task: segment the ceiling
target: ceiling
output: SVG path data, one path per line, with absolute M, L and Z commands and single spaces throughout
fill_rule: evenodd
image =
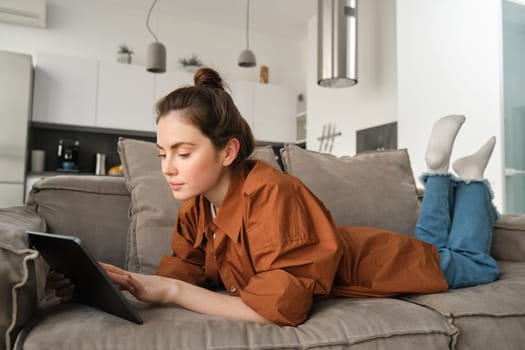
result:
M 271 34 L 283 34 L 302 37 L 306 35 L 307 22 L 317 14 L 317 0 L 250 0 L 250 30 Z M 244 29 L 246 25 L 246 12 L 247 0 L 158 0 L 152 15 L 167 14 L 195 21 L 202 21 L 213 24 Z M 118 6 L 131 6 L 146 13 L 154 0 L 110 0 Z

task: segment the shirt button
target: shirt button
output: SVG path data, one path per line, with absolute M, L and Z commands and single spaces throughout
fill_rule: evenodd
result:
M 229 292 L 230 290 L 231 293 L 235 293 L 237 290 L 238 289 L 234 286 L 230 286 Z

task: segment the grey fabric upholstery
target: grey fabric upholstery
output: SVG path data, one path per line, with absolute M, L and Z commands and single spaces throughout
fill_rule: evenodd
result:
M 154 143 L 138 140 L 121 138 L 118 143 L 118 149 L 123 168 L 125 183 L 128 190 L 131 195 L 130 222 L 127 245 L 126 268 L 131 271 L 151 274 L 155 272 L 162 256 L 171 253 L 171 242 L 173 229 L 181 202 L 175 199 L 161 171 L 161 165 L 158 156 L 158 149 Z
M 305 150 L 293 145 L 286 145 L 281 152 L 285 169 L 288 173 L 297 177 L 319 198 L 323 201 L 332 214 L 337 226 L 365 226 L 386 229 L 405 234 L 413 235 L 419 212 L 420 205 L 407 150 L 398 150 L 378 152 L 365 152 L 352 157 L 344 156 L 339 158 L 334 155 Z
M 27 350 L 40 349 L 121 349 L 252 349 L 344 349 L 350 347 L 354 349 L 446 349 L 457 335 L 457 329 L 431 310 L 396 299 L 335 299 L 322 301 L 316 304 L 308 321 L 297 327 L 286 327 L 220 319 L 199 314 L 177 307 L 141 306 L 141 313 L 144 319 L 144 325 L 139 326 L 81 305 L 60 308 L 43 318 L 26 336 L 23 349 Z
M 41 291 L 43 286 L 43 275 L 45 271 L 41 269 L 42 265 L 37 251 L 30 249 L 27 236 L 25 230 L 32 230 L 41 231 L 45 230 L 45 222 L 28 207 L 16 207 L 8 209 L 0 209 L 0 349 L 10 349 L 19 331 L 32 317 L 37 305 L 38 299 L 39 281 Z
M 447 293 L 406 296 L 404 299 L 435 310 L 448 319 L 461 330 L 458 339 L 458 347 L 462 349 L 522 349 L 524 344 L 525 316 L 525 263 L 507 262 L 498 262 L 502 274 L 499 280 L 490 284 L 448 291 Z
M 96 259 L 123 267 L 125 259 L 125 249 L 120 249 L 126 246 L 128 227 L 129 223 L 128 214 L 130 198 L 122 178 L 87 176 L 56 176 L 43 179 L 33 186 L 28 203 L 45 221 L 48 226 L 48 232 L 67 235 L 73 235 L 80 238 Z
M 491 254 L 496 260 L 515 261 L 525 262 L 525 215 L 502 215 L 495 225 L 492 249 Z

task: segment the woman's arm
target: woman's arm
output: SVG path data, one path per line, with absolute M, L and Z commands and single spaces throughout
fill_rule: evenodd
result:
M 253 310 L 242 301 L 240 297 L 236 297 L 217 293 L 195 285 L 179 280 L 153 275 L 147 275 L 129 272 L 109 264 L 100 263 L 114 283 L 116 283 L 122 290 L 127 290 L 139 300 L 150 303 L 171 304 L 176 304 L 187 309 L 200 313 L 234 319 L 259 322 L 260 323 L 271 323 Z

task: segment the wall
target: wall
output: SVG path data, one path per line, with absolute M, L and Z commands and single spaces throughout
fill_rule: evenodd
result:
M 146 18 L 150 3 L 145 1 L 143 9 L 120 2 L 97 0 L 48 0 L 48 26 L 44 29 L 0 23 L 0 50 L 5 50 L 33 54 L 39 51 L 110 61 L 115 61 L 115 54 L 119 44 L 126 42 L 135 52 L 133 64 L 144 65 L 147 45 L 154 40 L 145 27 Z M 177 58 L 188 57 L 196 52 L 205 64 L 215 68 L 228 80 L 239 80 L 258 81 L 259 66 L 249 69 L 237 67 L 237 59 L 245 44 L 245 32 L 231 27 L 227 27 L 192 21 L 153 11 L 150 23 L 159 40 L 167 47 L 168 69 L 178 69 Z M 250 47 L 255 53 L 259 64 L 269 65 L 270 83 L 281 84 L 304 92 L 305 76 L 296 65 L 302 59 L 299 40 L 286 34 L 274 36 L 258 32 L 250 32 Z
M 336 137 L 332 153 L 338 155 L 350 155 L 355 153 L 356 145 L 356 131 L 362 129 L 392 122 L 397 120 L 396 63 L 395 1 L 373 0 L 359 1 L 358 16 L 358 84 L 353 87 L 338 89 L 325 88 L 317 86 L 317 17 L 312 18 L 309 22 L 307 40 L 307 111 L 308 115 L 307 134 L 307 149 L 319 150 L 319 142 L 317 138 L 321 136 L 323 125 L 329 123 L 336 124 L 337 130 L 342 131 L 342 136 Z
M 440 117 L 450 114 L 462 114 L 468 117 L 459 134 L 454 147 L 453 159 L 470 153 L 476 150 L 492 135 L 497 136 L 497 144 L 485 174 L 492 184 L 498 207 L 503 210 L 503 133 L 502 129 L 501 0 L 443 0 L 437 1 L 397 0 L 397 53 L 399 146 L 408 148 L 412 162 L 414 173 L 418 174 L 425 170 L 424 153 L 433 123 Z

